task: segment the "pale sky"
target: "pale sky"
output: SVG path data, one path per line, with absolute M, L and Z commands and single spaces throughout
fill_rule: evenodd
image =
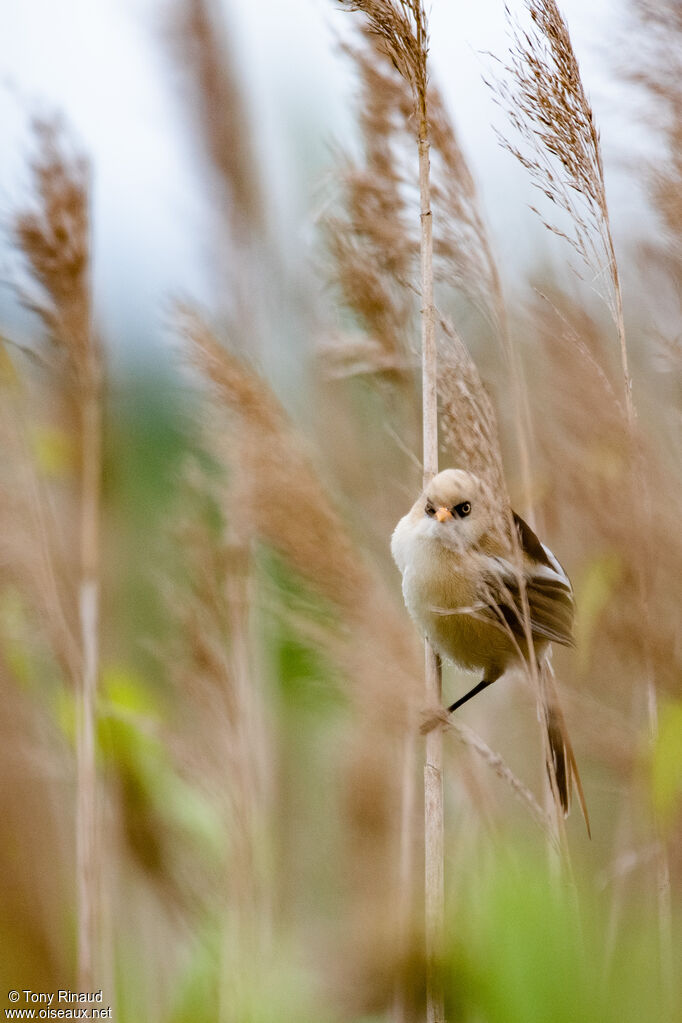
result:
M 95 163 L 96 283 L 100 313 L 114 335 L 133 324 L 141 335 L 157 332 L 168 297 L 177 294 L 208 298 L 210 274 L 210 217 L 186 133 L 180 84 L 163 37 L 172 0 L 8 0 L 0 6 L 0 121 L 4 148 L 0 165 L 0 215 L 2 221 L 26 192 L 27 127 L 31 110 L 61 110 Z M 330 161 L 329 144 L 350 138 L 352 83 L 348 69 L 335 49 L 334 32 L 355 16 L 335 10 L 330 0 L 224 0 L 233 46 L 258 134 L 256 147 L 275 184 L 275 214 L 282 234 L 304 245 L 312 232 L 312 212 L 305 200 Z M 499 148 L 489 122 L 505 123 L 481 78 L 493 65 L 485 50 L 504 57 L 507 42 L 503 0 L 478 0 L 477 4 L 434 0 L 431 6 L 432 73 L 445 93 L 484 199 L 485 211 L 501 260 L 537 257 L 537 245 L 547 245 L 527 209 L 527 183 L 512 159 Z M 623 138 L 628 119 L 627 98 L 616 70 L 621 50 L 622 6 L 615 0 L 565 0 L 562 4 L 602 134 L 614 221 L 635 202 L 619 166 L 632 137 Z M 7 294 L 0 295 L 0 313 L 6 309 Z

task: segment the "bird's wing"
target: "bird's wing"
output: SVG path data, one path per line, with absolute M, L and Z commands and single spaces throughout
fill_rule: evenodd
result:
M 514 519 L 523 556 L 523 583 L 528 604 L 531 632 L 534 639 L 546 640 L 568 646 L 573 645 L 573 625 L 575 610 L 572 587 L 565 571 L 549 549 L 543 545 L 528 525 L 514 513 Z M 523 601 L 518 571 L 510 561 L 502 557 L 487 557 L 482 597 L 487 602 L 490 614 L 520 638 L 524 638 Z

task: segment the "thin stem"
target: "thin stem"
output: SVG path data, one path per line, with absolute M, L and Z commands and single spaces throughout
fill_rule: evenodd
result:
M 408 960 L 413 893 L 414 863 L 414 828 L 417 790 L 415 772 L 416 738 L 417 734 L 413 718 L 410 713 L 404 738 L 402 754 L 403 758 L 401 792 L 400 853 L 398 881 L 397 923 L 400 964 L 406 964 Z M 392 1018 L 395 1023 L 405 1023 L 407 1016 L 405 993 L 404 972 L 402 968 L 395 987 Z
M 532 422 L 526 383 L 518 350 L 512 341 L 504 300 L 502 285 L 497 269 L 491 259 L 491 276 L 498 331 L 511 377 L 514 431 L 518 450 L 524 510 L 524 516 L 532 528 L 536 527 L 533 496 L 533 481 L 530 453 L 533 435 Z
M 444 1006 L 439 964 L 442 952 L 444 924 L 444 819 L 442 767 L 443 759 L 443 731 L 437 727 L 427 734 L 424 775 L 425 815 L 425 913 L 427 980 L 427 1023 L 441 1023 L 444 1019 Z M 433 291 L 433 249 L 428 125 L 424 101 L 422 101 L 419 137 L 419 163 L 421 242 L 422 358 L 423 416 L 423 465 L 425 486 L 438 471 L 437 370 L 437 356 Z M 427 706 L 440 706 L 442 699 L 441 661 L 426 640 L 425 645 L 425 682 Z
M 88 357 L 81 395 L 81 489 L 79 615 L 82 664 L 78 711 L 77 756 L 77 818 L 78 980 L 81 990 L 91 989 L 94 981 L 93 971 L 97 930 L 96 775 L 95 740 L 96 718 L 96 692 L 99 669 L 99 515 L 101 468 L 101 421 L 99 376 L 96 355 L 92 350 Z
M 614 319 L 618 335 L 626 410 L 629 432 L 634 436 L 636 417 L 632 391 L 632 379 L 630 374 L 626 338 L 620 278 L 608 217 L 604 216 L 607 256 L 609 260 L 615 296 Z
M 84 349 L 80 360 L 72 353 L 80 418 L 80 553 L 78 596 L 81 666 L 77 714 L 77 790 L 76 817 L 77 891 L 77 973 L 80 990 L 88 990 L 94 987 L 98 937 L 100 932 L 98 897 L 100 874 L 97 845 L 96 698 L 99 670 L 100 560 L 100 512 L 102 469 L 102 371 L 101 352 L 93 321 L 90 269 L 84 281 L 87 309 Z M 84 202 L 92 195 L 91 181 L 87 182 Z M 91 232 L 92 216 L 88 209 L 87 224 Z M 92 253 L 92 238 L 88 237 L 87 252 Z

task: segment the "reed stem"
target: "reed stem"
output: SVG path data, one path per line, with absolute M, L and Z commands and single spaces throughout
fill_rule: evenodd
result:
M 425 833 L 425 925 L 427 976 L 427 1023 L 441 1023 L 444 1019 L 444 1007 L 439 965 L 442 952 L 444 923 L 444 819 L 442 767 L 443 757 L 443 731 L 437 727 L 427 734 L 424 773 Z M 422 341 L 423 461 L 424 486 L 438 471 L 437 370 L 437 355 L 433 290 L 433 250 L 428 123 L 423 99 L 420 121 L 419 141 L 419 169 L 421 236 L 420 243 L 421 269 Z M 441 660 L 425 640 L 425 685 L 427 706 L 440 706 L 442 698 Z
M 101 461 L 101 395 L 99 359 L 92 329 L 88 338 L 88 348 L 79 377 L 81 464 L 80 493 L 80 557 L 78 599 L 81 657 L 80 690 L 78 694 L 77 731 L 77 797 L 76 820 L 77 872 L 77 970 L 79 990 L 91 990 L 94 984 L 94 966 L 98 928 L 97 917 L 98 874 L 96 840 L 96 693 L 99 670 L 99 611 L 100 595 L 99 556 Z

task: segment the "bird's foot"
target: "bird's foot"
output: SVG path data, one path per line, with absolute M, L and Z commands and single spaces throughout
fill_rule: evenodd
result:
M 450 723 L 449 713 L 443 706 L 438 707 L 430 707 L 424 708 L 421 712 L 420 734 L 425 735 L 439 727 L 443 729 L 449 727 Z

